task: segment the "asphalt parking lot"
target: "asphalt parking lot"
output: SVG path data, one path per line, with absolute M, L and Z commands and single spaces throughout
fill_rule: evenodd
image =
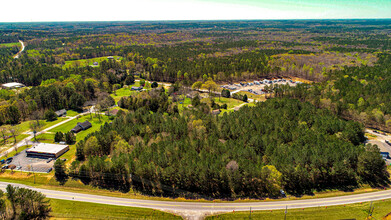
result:
M 25 171 L 44 172 L 44 173 L 48 172 L 49 169 L 53 167 L 54 163 L 55 160 L 50 161 L 52 162 L 47 163 L 47 158 L 27 157 L 26 149 L 22 151 L 14 156 L 12 162 L 8 165 L 15 165 L 16 167 L 21 166 L 20 170 Z
M 278 85 L 285 85 L 294 86 L 301 83 L 300 81 L 296 81 L 284 79 L 266 80 L 265 78 L 264 80 L 249 82 L 244 82 L 233 84 L 226 85 L 222 85 L 221 88 L 225 88 L 226 89 L 231 90 L 232 94 L 240 91 L 244 91 L 252 93 L 256 95 L 259 95 L 264 94 L 268 91 L 264 90 L 265 86 Z

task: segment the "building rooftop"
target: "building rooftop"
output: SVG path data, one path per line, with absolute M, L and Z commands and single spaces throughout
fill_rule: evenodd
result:
M 25 85 L 21 83 L 13 82 L 8 83 L 2 84 L 3 87 L 10 88 L 16 88 L 25 87 Z
M 56 154 L 64 149 L 68 147 L 68 145 L 52 144 L 44 143 L 40 143 L 37 145 L 32 147 L 25 151 L 27 152 L 44 153 Z

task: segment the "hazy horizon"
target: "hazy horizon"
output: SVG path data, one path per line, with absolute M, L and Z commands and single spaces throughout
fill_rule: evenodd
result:
M 38 1 L 20 0 L 16 6 L 14 2 L 9 1 L 2 3 L 2 7 L 8 9 L 3 11 L 0 15 L 0 22 L 61 22 L 116 21 L 188 21 L 255 20 L 291 20 L 346 19 L 391 19 L 391 0 L 374 0 L 370 1 L 360 0 L 276 0 L 272 1 L 264 0 L 164 0 L 149 0 L 137 1 L 133 0 L 129 1 L 121 0 L 111 2 L 99 0 L 93 1 L 89 0 L 81 1 L 74 0 L 62 1 L 36 0 Z

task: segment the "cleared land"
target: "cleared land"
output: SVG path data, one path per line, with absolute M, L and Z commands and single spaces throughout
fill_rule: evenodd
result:
M 66 69 L 72 67 L 82 67 L 89 66 L 98 67 L 100 63 L 101 62 L 105 60 L 109 60 L 108 59 L 107 55 L 106 57 L 100 57 L 89 59 L 84 59 L 68 61 L 65 61 L 65 64 L 61 67 L 64 69 Z M 122 57 L 118 56 L 113 56 L 114 60 L 117 60 L 117 58 L 120 58 L 121 61 Z M 93 65 L 94 62 L 98 62 L 98 65 Z
M 11 47 L 16 46 L 20 47 L 21 45 L 21 43 L 19 42 L 15 42 L 17 43 L 8 43 L 0 44 L 0 47 Z

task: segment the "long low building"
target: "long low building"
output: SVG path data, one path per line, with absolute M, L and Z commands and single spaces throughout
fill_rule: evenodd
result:
M 52 158 L 57 158 L 69 150 L 69 146 L 68 145 L 52 144 L 44 143 L 40 143 L 37 145 L 32 147 L 27 150 L 26 149 L 27 156 L 39 157 Z

